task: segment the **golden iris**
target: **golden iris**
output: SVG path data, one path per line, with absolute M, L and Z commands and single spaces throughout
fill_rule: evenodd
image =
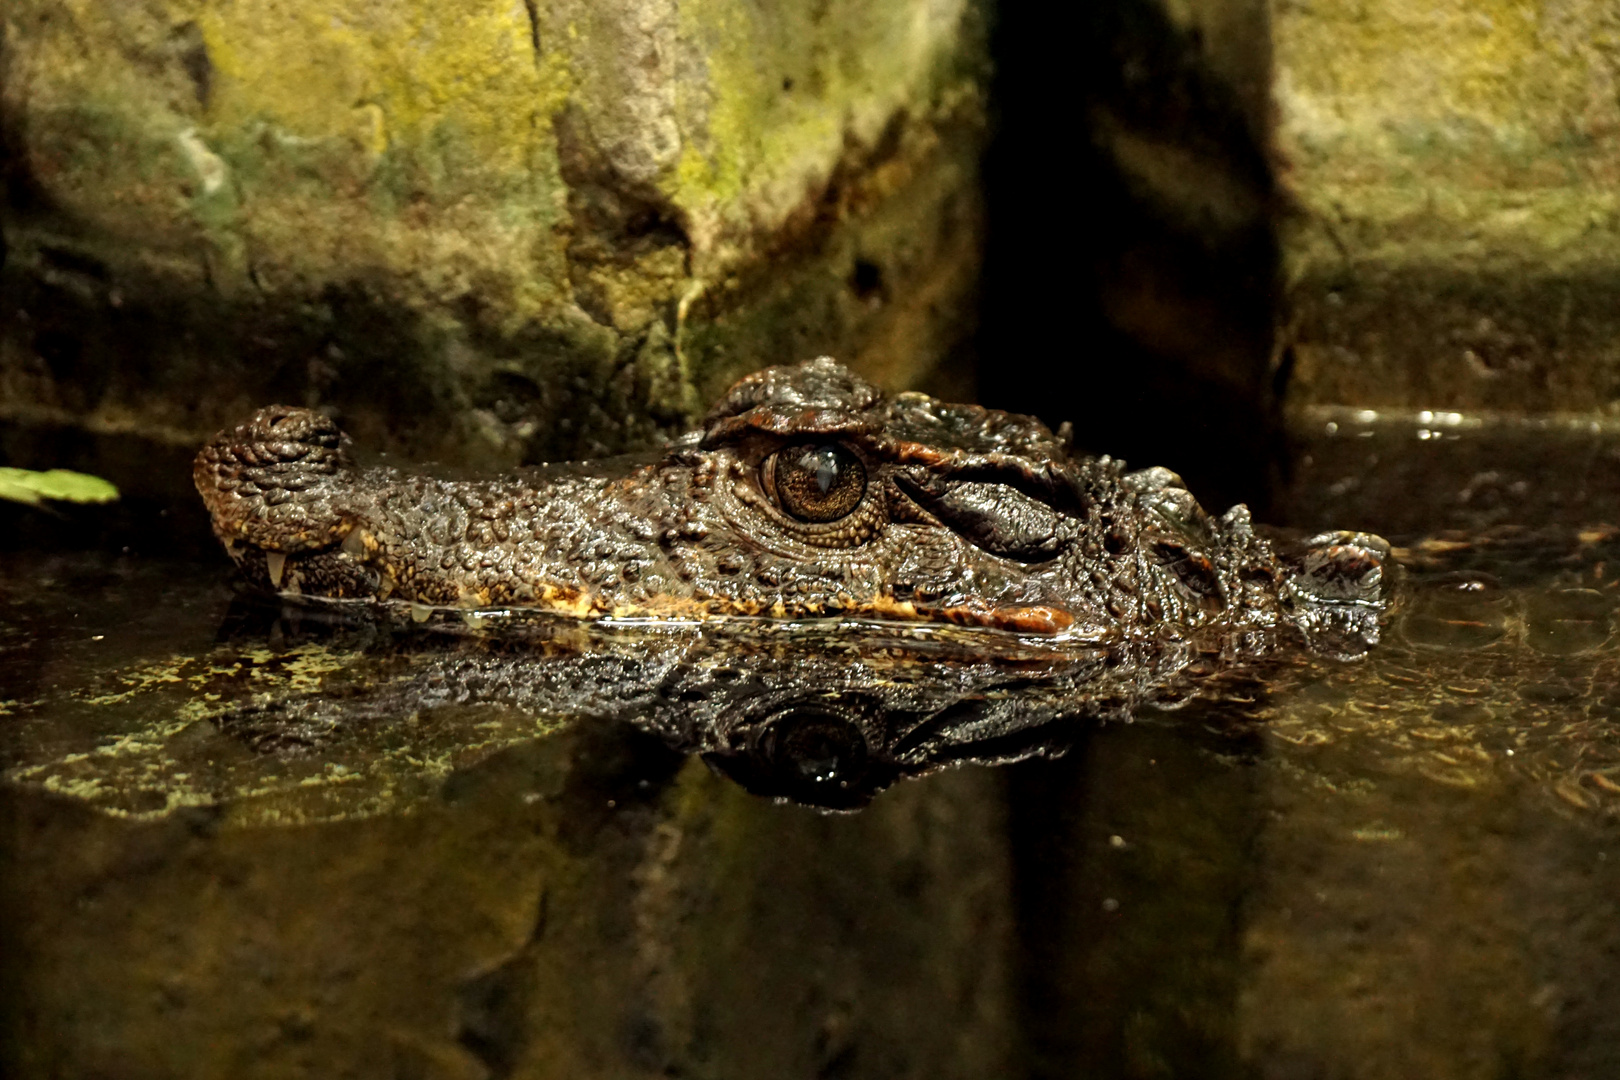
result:
M 808 523 L 829 523 L 845 517 L 858 506 L 866 489 L 866 473 L 860 459 L 845 447 L 835 444 L 789 446 L 778 453 L 774 465 L 774 484 L 776 497 L 783 511 L 797 520 Z

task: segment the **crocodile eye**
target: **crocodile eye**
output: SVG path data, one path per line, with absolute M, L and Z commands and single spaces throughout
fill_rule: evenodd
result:
M 771 458 L 768 482 L 782 510 L 795 519 L 809 523 L 828 523 L 845 517 L 859 505 L 866 488 L 866 472 L 859 458 L 845 447 L 835 444 L 811 444 L 786 447 Z

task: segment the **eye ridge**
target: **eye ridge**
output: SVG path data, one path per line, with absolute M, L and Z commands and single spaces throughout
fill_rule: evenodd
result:
M 811 524 L 826 524 L 845 518 L 860 505 L 867 488 L 866 470 L 859 457 L 845 446 L 837 443 L 806 443 L 785 446 L 771 457 L 767 486 L 782 511 L 796 520 Z

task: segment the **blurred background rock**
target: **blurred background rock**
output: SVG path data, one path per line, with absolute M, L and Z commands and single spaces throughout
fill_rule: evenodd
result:
M 1392 0 L 1123 0 L 1066 11 L 972 0 L 745 4 L 733 0 L 310 5 L 182 0 L 115 6 L 12 0 L 0 40 L 0 146 L 5 154 L 0 323 L 0 418 L 187 447 L 269 399 L 328 408 L 365 444 L 488 467 L 646 447 L 690 424 L 722 386 L 748 369 L 832 352 L 889 388 L 921 387 L 1075 422 L 1085 447 L 1180 468 L 1209 498 L 1265 500 L 1287 404 L 1610 412 L 1619 407 L 1620 9 L 1598 1 L 1395 4 Z M 36 441 L 12 433 L 11 464 L 45 466 Z
M 268 400 L 327 407 L 368 444 L 486 466 L 640 449 L 685 426 L 736 376 L 767 364 L 834 352 L 894 386 L 916 382 L 960 344 L 971 326 L 982 238 L 978 164 L 986 130 L 986 12 L 967 0 L 766 4 L 643 0 L 316 4 L 191 2 L 103 5 L 23 0 L 6 5 L 0 49 L 0 114 L 5 160 L 3 337 L 0 341 L 0 415 L 189 445 Z

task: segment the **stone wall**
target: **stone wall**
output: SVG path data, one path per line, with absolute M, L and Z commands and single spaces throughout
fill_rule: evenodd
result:
M 832 351 L 893 386 L 913 383 L 958 344 L 970 326 L 981 232 L 976 166 L 985 128 L 985 15 L 973 0 L 798 5 L 660 0 L 285 4 L 262 0 L 168 0 L 112 5 L 15 0 L 0 21 L 0 135 L 5 163 L 3 302 L 0 306 L 0 416 L 194 442 L 266 400 L 330 407 L 366 442 L 489 465 L 640 447 L 688 423 L 720 385 L 755 367 Z
M 1620 399 L 1620 8 L 1604 0 L 1403 3 L 1399 0 L 1114 0 L 1063 18 L 1037 9 L 1004 5 L 997 22 L 995 94 L 1003 123 L 987 164 L 990 216 L 984 347 L 1016 359 L 980 371 L 984 400 L 1072 421 L 1088 449 L 1173 465 L 1213 501 L 1263 498 L 1265 463 L 1281 459 L 1282 407 L 1324 404 L 1503 411 L 1613 411 Z M 1081 163 L 1062 168 L 1056 146 Z
M 1277 2 L 1273 19 L 1278 170 L 1294 212 L 1284 223 L 1288 309 L 1283 342 L 1291 351 L 1294 400 L 1459 409 L 1613 411 L 1620 406 L 1620 8 L 1601 0 L 1443 0 L 1424 2 Z

